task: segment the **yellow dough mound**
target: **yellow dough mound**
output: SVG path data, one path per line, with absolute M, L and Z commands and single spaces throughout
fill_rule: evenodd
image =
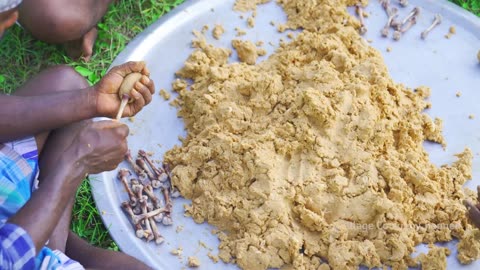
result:
M 303 27 L 304 31 L 290 43 L 284 44 L 265 61 L 254 65 L 242 63 L 228 63 L 230 49 L 216 48 L 200 40 L 195 43 L 197 47 L 178 74 L 183 80 L 192 79 L 191 86 L 181 79 L 173 85 L 178 94 L 179 116 L 183 118 L 188 134 L 182 145 L 169 151 L 164 158 L 172 165 L 172 181 L 184 197 L 193 200 L 186 210 L 197 223 L 209 222 L 220 230 L 220 258 L 249 270 L 273 268 L 292 269 L 358 269 L 359 264 L 369 267 L 391 266 L 398 270 L 426 262 L 430 265 L 445 265 L 448 252 L 442 249 L 434 249 L 431 253 L 412 260 L 411 255 L 417 244 L 460 239 L 458 258 L 465 264 L 479 257 L 480 246 L 471 243 L 478 242 L 478 234 L 468 222 L 462 200 L 468 197 L 462 187 L 471 176 L 471 151 L 466 149 L 453 165 L 438 167 L 431 163 L 422 143 L 427 140 L 445 145 L 441 130 L 441 119 L 433 120 L 423 112 L 428 104 L 429 88 L 422 87 L 412 90 L 392 81 L 380 53 L 368 45 L 357 32 L 358 23 L 346 13 L 346 2 L 333 0 L 279 0 L 290 18 L 285 28 Z

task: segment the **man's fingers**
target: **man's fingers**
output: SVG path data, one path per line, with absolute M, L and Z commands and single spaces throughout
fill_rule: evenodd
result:
M 149 77 L 150 76 L 150 72 L 148 68 L 145 66 L 147 65 L 145 65 L 141 73 L 144 75 Z
M 129 96 L 135 100 L 141 99 L 143 97 L 141 93 L 139 93 L 135 88 L 135 84 L 134 86 L 129 94 Z
M 480 228 L 480 211 L 477 207 L 473 207 L 469 209 L 470 220 L 471 218 L 472 223 L 474 223 L 477 228 Z
M 479 228 L 480 228 L 480 210 L 474 205 L 470 202 L 466 200 L 465 199 L 464 203 L 468 210 L 470 219 L 471 219 L 472 223 Z
M 123 160 L 123 155 L 122 158 L 118 157 L 120 158 L 116 158 L 108 162 L 112 165 L 113 169 L 115 169 Z
M 475 207 L 474 206 L 470 201 L 466 200 L 464 200 L 463 203 L 467 209 L 470 209 L 471 207 Z
M 129 127 L 127 125 L 123 124 L 122 124 L 114 129 L 116 130 L 116 131 L 119 136 L 121 136 L 121 138 L 126 138 L 129 134 Z
M 120 159 L 113 159 L 111 160 L 105 161 L 105 164 L 102 166 L 105 166 L 105 169 L 109 171 L 115 170 L 118 165 L 119 164 L 122 162 L 118 160 Z
M 140 80 L 141 83 L 145 85 L 148 85 L 150 82 L 151 81 L 149 77 L 145 75 L 143 75 Z
M 108 120 L 103 120 L 101 121 L 93 122 L 91 123 L 92 127 L 96 128 L 97 129 L 111 129 L 119 127 L 122 124 L 116 121 Z
M 154 81 L 149 78 L 150 77 L 144 76 L 143 76 L 141 80 L 141 83 L 145 85 L 149 90 L 152 95 L 156 92 L 155 91 Z
M 148 77 L 147 76 L 143 76 L 140 82 L 146 86 L 149 90 L 152 95 L 155 93 L 155 89 L 153 80 L 152 80 Z
M 137 82 L 134 87 L 143 97 L 145 101 L 145 104 L 149 104 L 150 103 L 152 99 L 152 95 L 149 88 L 141 83 L 139 82 Z
M 143 61 L 131 61 L 115 67 L 111 69 L 111 72 L 119 75 L 124 78 L 128 74 L 137 72 L 138 73 L 143 73 L 146 67 L 146 63 Z
M 134 89 L 131 91 L 134 92 L 140 97 L 137 99 L 135 99 L 134 103 L 129 104 L 130 110 L 130 116 L 132 116 L 136 114 L 138 112 L 145 106 L 146 102 L 142 94 L 136 90 Z M 134 88 L 136 88 L 135 86 Z M 133 107 L 133 111 L 132 109 Z
M 103 121 L 93 122 L 91 125 L 95 128 L 99 130 L 106 130 L 104 131 L 113 130 L 117 133 L 120 137 L 125 138 L 129 135 L 129 130 L 128 126 L 120 122 L 111 120 L 105 120 Z

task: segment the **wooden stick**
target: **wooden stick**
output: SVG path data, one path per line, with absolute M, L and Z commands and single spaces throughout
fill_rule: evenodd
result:
M 122 97 L 122 99 L 120 107 L 116 117 L 116 121 L 119 121 L 122 117 L 124 110 L 129 101 L 129 96 L 125 94 Z

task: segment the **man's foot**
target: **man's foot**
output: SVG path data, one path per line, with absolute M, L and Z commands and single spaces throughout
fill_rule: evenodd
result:
M 73 41 L 68 42 L 64 45 L 68 56 L 74 59 L 83 59 L 87 63 L 93 55 L 93 48 L 98 35 L 98 31 L 96 27 L 94 27 L 81 38 L 81 39 Z

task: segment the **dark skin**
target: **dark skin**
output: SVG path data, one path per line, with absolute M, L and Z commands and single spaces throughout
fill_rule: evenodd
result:
M 3 12 L 0 13 L 0 37 L 3 35 L 4 31 L 13 25 L 17 21 L 18 17 L 18 10 L 17 12 L 14 8 L 13 10 L 11 10 Z
M 118 122 L 110 121 L 104 121 L 87 124 L 81 128 L 73 142 L 65 148 L 64 157 L 58 159 L 56 165 L 56 169 L 47 172 L 41 183 L 39 190 L 33 193 L 32 196 L 25 206 L 20 209 L 15 215 L 9 218 L 8 222 L 18 225 L 28 232 L 35 244 L 37 252 L 41 250 L 46 242 L 50 237 L 58 222 L 63 213 L 64 206 L 69 204 L 71 198 L 75 197 L 75 192 L 85 176 L 91 173 L 98 173 L 107 170 L 114 169 L 121 161 L 128 148 L 126 141 L 129 132 L 128 127 Z M 93 142 L 94 146 L 88 147 Z
M 66 91 L 59 93 L 55 93 L 24 97 L 4 95 L 0 96 L 0 113 L 6 121 L 0 122 L 0 142 L 4 142 L 9 141 L 33 134 L 37 134 L 58 128 L 67 124 L 95 117 L 108 117 L 113 118 L 117 112 L 121 101 L 118 97 L 118 90 L 125 76 L 133 72 L 140 72 L 144 74 L 140 82 L 136 83 L 134 89 L 129 95 L 135 99 L 135 102 L 128 104 L 122 116 L 126 117 L 135 115 L 143 106 L 151 101 L 153 90 L 153 83 L 148 77 L 149 73 L 144 62 L 130 62 L 121 66 L 113 68 L 97 85 L 84 89 L 84 91 Z M 38 113 L 40 110 L 43 114 L 42 121 L 38 121 Z
M 72 208 L 74 201 L 74 196 L 71 196 L 69 202 L 56 208 L 55 213 L 62 213 L 62 214 L 49 238 L 49 242 L 48 246 L 53 250 L 60 250 L 86 267 L 98 269 L 149 269 L 148 267 L 134 258 L 123 253 L 99 249 L 92 246 L 82 239 L 76 236 L 69 230 L 70 226 Z M 38 142 L 43 140 L 39 137 L 46 137 L 41 153 L 39 162 L 40 170 L 40 189 L 42 189 L 45 182 L 50 180 L 49 172 L 54 171 L 63 166 L 59 165 L 66 156 L 67 148 L 74 143 L 78 143 L 79 133 L 92 123 L 88 120 L 64 126 L 49 133 L 43 133 L 36 136 Z M 81 76 L 76 73 L 71 69 L 66 67 L 55 67 L 43 71 L 16 91 L 15 94 L 23 96 L 45 94 L 49 94 L 53 92 L 73 91 L 78 88 L 82 89 L 88 86 Z M 120 141 L 111 140 L 111 144 L 122 145 L 124 140 Z M 85 254 L 86 250 L 89 251 L 90 257 L 82 257 L 77 254 Z M 52 89 L 50 82 L 56 78 L 55 89 Z M 89 143 L 92 148 L 96 148 L 95 140 Z M 42 145 L 41 141 L 38 145 Z
M 466 206 L 467 207 L 470 219 L 475 226 L 480 229 L 480 186 L 478 186 L 477 189 L 477 201 L 475 204 L 470 202 L 471 201 L 464 201 L 464 203 Z
M 127 149 L 128 126 L 115 121 L 91 122 L 90 118 L 100 116 L 113 118 L 116 114 L 120 104 L 117 92 L 125 76 L 133 72 L 138 72 L 145 75 L 138 81 L 129 95 L 136 100 L 127 106 L 123 116 L 133 116 L 151 101 L 155 83 L 148 78 L 149 74 L 144 62 L 130 62 L 114 68 L 95 86 L 89 87 L 85 80 L 70 67 L 60 66 L 45 70 L 29 81 L 15 92 L 14 96 L 0 95 L 0 113 L 4 120 L 0 125 L 0 142 L 15 140 L 34 134 L 39 151 L 40 188 L 33 193 L 29 201 L 15 214 L 7 222 L 19 225 L 28 232 L 34 242 L 37 254 L 49 239 L 49 248 L 60 250 L 73 259 L 78 260 L 84 267 L 98 269 L 151 269 L 134 258 L 123 253 L 99 249 L 90 245 L 85 241 L 69 231 L 72 208 L 76 191 L 86 175 L 114 169 L 122 161 Z M 18 15 L 16 11 L 0 13 L 0 34 L 13 23 Z
M 64 44 L 68 55 L 74 59 L 81 58 L 87 61 L 91 58 L 95 41 L 97 37 L 97 31 L 96 26 L 106 12 L 110 3 L 115 2 L 112 0 L 84 0 L 80 1 L 58 0 L 24 0 L 19 8 L 20 14 L 20 22 L 24 28 L 28 30 L 33 36 L 40 40 L 54 44 Z

